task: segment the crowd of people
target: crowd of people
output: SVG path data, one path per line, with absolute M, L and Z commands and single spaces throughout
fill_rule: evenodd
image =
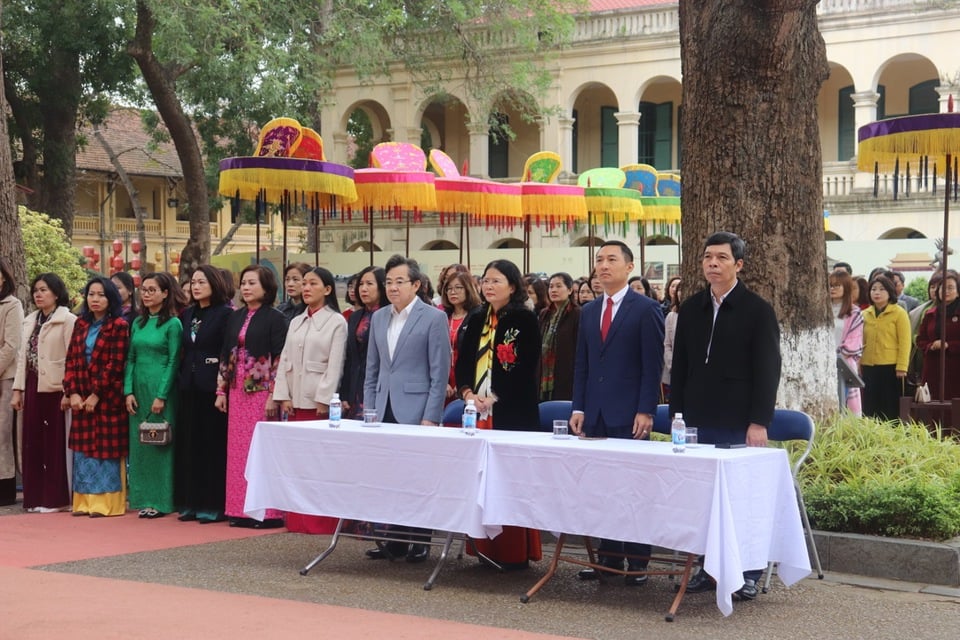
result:
M 746 244 L 732 233 L 708 238 L 702 264 L 711 295 L 682 302 L 680 278 L 670 278 L 661 300 L 659 288 L 642 277 L 630 277 L 635 261 L 627 244 L 611 240 L 598 249 L 593 274 L 576 280 L 566 273 L 525 275 L 509 260 L 494 260 L 479 275 L 456 263 L 441 270 L 436 291 L 415 260 L 395 255 L 382 267 L 368 266 L 350 279 L 342 311 L 333 274 L 324 268 L 294 262 L 283 271 L 284 302 L 276 304 L 281 282 L 269 267 L 249 264 L 239 275 L 235 292 L 233 274 L 204 264 L 181 286 L 169 272 L 149 273 L 137 288 L 126 274 L 92 278 L 82 290 L 82 303 L 72 313 L 65 285 L 54 273 L 39 274 L 29 285 L 36 310 L 25 318 L 9 270 L 0 262 L 0 350 L 1 440 L 10 441 L 14 409 L 22 414 L 23 507 L 36 512 L 71 510 L 75 516 L 119 516 L 131 509 L 147 520 L 171 515 L 203 524 L 227 520 L 233 526 L 330 533 L 336 523 L 332 518 L 268 511 L 262 521 L 244 515 L 246 459 L 258 420 L 314 420 L 328 417 L 331 400 L 339 394 L 345 418 L 363 418 L 366 411 L 383 423 L 441 425 L 445 406 L 457 398 L 475 404 L 480 428 L 515 430 L 537 428 L 540 401 L 571 400 L 571 431 L 593 437 L 648 438 L 657 404 L 669 401 L 672 411 L 692 414 L 701 428 L 701 441 L 765 445 L 779 378 L 778 330 L 772 308 L 739 282 Z M 522 569 L 541 557 L 539 532 L 509 526 L 494 540 L 475 541 L 478 552 L 507 569 Z M 421 562 L 429 555 L 429 531 L 391 525 L 391 542 L 370 550 L 367 556 Z M 648 547 L 604 539 L 599 560 L 604 567 L 643 570 Z M 743 375 L 706 396 L 697 389 L 718 376 L 715 367 L 733 362 Z M 0 448 L 0 490 L 15 492 L 13 452 Z M 740 596 L 755 596 L 755 576 L 751 573 Z M 693 586 L 706 591 L 713 583 L 704 573 Z M 627 575 L 627 585 L 644 584 L 646 575 Z M 736 415 L 736 424 L 716 423 L 719 415 Z M 710 334 L 725 336 L 721 342 L 698 343 Z M 172 440 L 142 436 L 169 430 Z M 592 580 L 598 574 L 586 569 L 579 577 Z
M 860 381 L 844 374 L 841 366 L 838 392 L 840 405 L 855 414 L 886 420 L 895 420 L 900 418 L 899 398 L 913 396 L 917 386 L 926 384 L 932 400 L 941 400 L 941 366 L 945 372 L 943 397 L 948 400 L 960 396 L 960 349 L 956 346 L 960 340 L 960 311 L 958 301 L 958 285 L 960 277 L 956 271 L 935 272 L 928 283 L 928 300 L 923 303 L 904 293 L 905 280 L 903 273 L 877 268 L 868 277 L 854 276 L 849 263 L 837 262 L 829 276 L 828 286 L 834 320 L 837 356 L 848 369 L 860 374 Z

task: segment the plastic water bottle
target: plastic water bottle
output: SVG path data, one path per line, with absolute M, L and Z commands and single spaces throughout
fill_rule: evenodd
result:
M 676 413 L 671 426 L 671 438 L 674 453 L 684 453 L 686 446 L 686 425 L 683 419 L 682 413 Z
M 477 418 L 477 410 L 473 398 L 466 401 L 462 418 L 462 429 L 464 434 L 472 436 L 476 434 Z
M 341 423 L 342 409 L 341 401 L 338 393 L 334 393 L 329 404 L 329 424 L 330 428 L 339 428 Z

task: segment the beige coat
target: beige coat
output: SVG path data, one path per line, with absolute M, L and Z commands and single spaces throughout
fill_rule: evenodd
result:
M 45 393 L 62 391 L 66 355 L 72 335 L 76 317 L 67 307 L 60 306 L 56 309 L 40 330 L 38 342 L 38 392 Z M 35 328 L 39 315 L 39 311 L 34 311 L 23 320 L 23 331 L 13 388 L 21 391 L 25 390 L 27 365 L 26 358 L 28 342 Z
M 342 374 L 345 354 L 347 323 L 341 314 L 325 306 L 309 318 L 306 311 L 295 317 L 290 323 L 284 347 L 280 357 L 274 395 L 276 401 L 291 400 L 294 408 L 315 410 L 317 403 L 328 404 L 333 394 L 338 388 Z
M 23 308 L 21 302 L 15 296 L 7 296 L 0 300 L 0 379 L 14 379 L 17 363 L 17 355 L 20 347 L 23 327 Z

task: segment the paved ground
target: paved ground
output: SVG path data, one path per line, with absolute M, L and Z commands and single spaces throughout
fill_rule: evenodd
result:
M 788 590 L 775 580 L 773 590 L 752 603 L 736 603 L 734 614 L 726 619 L 717 610 L 712 594 L 687 596 L 673 624 L 662 620 L 674 593 L 667 577 L 653 577 L 645 587 L 628 588 L 616 579 L 602 585 L 575 580 L 576 566 L 569 565 L 527 605 L 517 599 L 545 571 L 546 561 L 523 573 L 499 574 L 468 558 L 452 561 L 429 593 L 421 588 L 430 567 L 364 559 L 365 542 L 349 540 L 305 578 L 297 572 L 329 539 L 282 532 L 209 542 L 212 537 L 233 535 L 226 525 L 138 521 L 132 516 L 81 523 L 64 515 L 24 514 L 17 509 L 0 509 L 0 548 L 19 531 L 35 540 L 38 558 L 44 556 L 46 539 L 95 526 L 104 548 L 123 548 L 116 536 L 130 537 L 133 530 L 175 540 L 169 549 L 149 543 L 146 550 L 62 562 L 52 547 L 48 553 L 59 561 L 47 564 L 0 562 L 0 640 L 59 637 L 82 638 L 231 638 L 291 636 L 281 623 L 293 624 L 306 637 L 382 636 L 392 638 L 518 638 L 511 630 L 602 640 L 650 637 L 667 640 L 686 638 L 858 638 L 884 640 L 957 638 L 960 627 L 960 590 L 926 589 L 920 585 L 830 575 L 823 581 L 808 579 Z M 133 601 L 119 601 L 114 616 L 98 616 L 94 624 L 82 623 L 59 610 L 67 606 L 90 607 L 90 600 L 117 588 Z M 163 608 L 163 615 L 143 614 L 152 606 Z M 196 536 L 199 544 L 188 544 L 180 536 Z

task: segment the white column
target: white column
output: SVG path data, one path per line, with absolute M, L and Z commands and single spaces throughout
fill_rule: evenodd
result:
M 562 165 L 567 173 L 573 173 L 573 169 L 575 164 L 573 153 L 573 128 L 575 121 L 574 117 L 560 116 L 558 120 L 560 139 L 559 155 L 561 156 Z
M 947 113 L 949 99 L 952 95 L 954 103 L 954 112 L 960 112 L 960 95 L 958 95 L 959 86 L 947 83 L 936 87 L 936 90 L 939 95 L 939 109 L 940 113 Z
M 324 154 L 328 161 L 343 164 L 349 164 L 350 158 L 347 157 L 349 135 L 345 132 L 334 132 L 330 138 L 332 145 L 328 145 L 327 140 L 324 140 Z
M 869 90 L 851 94 L 854 104 L 855 126 L 855 141 L 860 128 L 875 121 L 877 116 L 877 102 L 880 96 L 876 91 Z M 858 171 L 854 176 L 853 192 L 864 192 L 871 191 L 873 187 L 873 170 L 866 172 Z
M 488 146 L 489 136 L 489 125 L 485 122 L 481 123 L 472 123 L 467 126 L 470 138 L 468 174 L 472 176 L 486 178 L 489 174 L 489 150 Z
M 619 165 L 623 166 L 637 163 L 639 149 L 638 144 L 639 122 L 641 114 L 635 111 L 623 111 L 614 113 L 618 124 L 618 153 Z

